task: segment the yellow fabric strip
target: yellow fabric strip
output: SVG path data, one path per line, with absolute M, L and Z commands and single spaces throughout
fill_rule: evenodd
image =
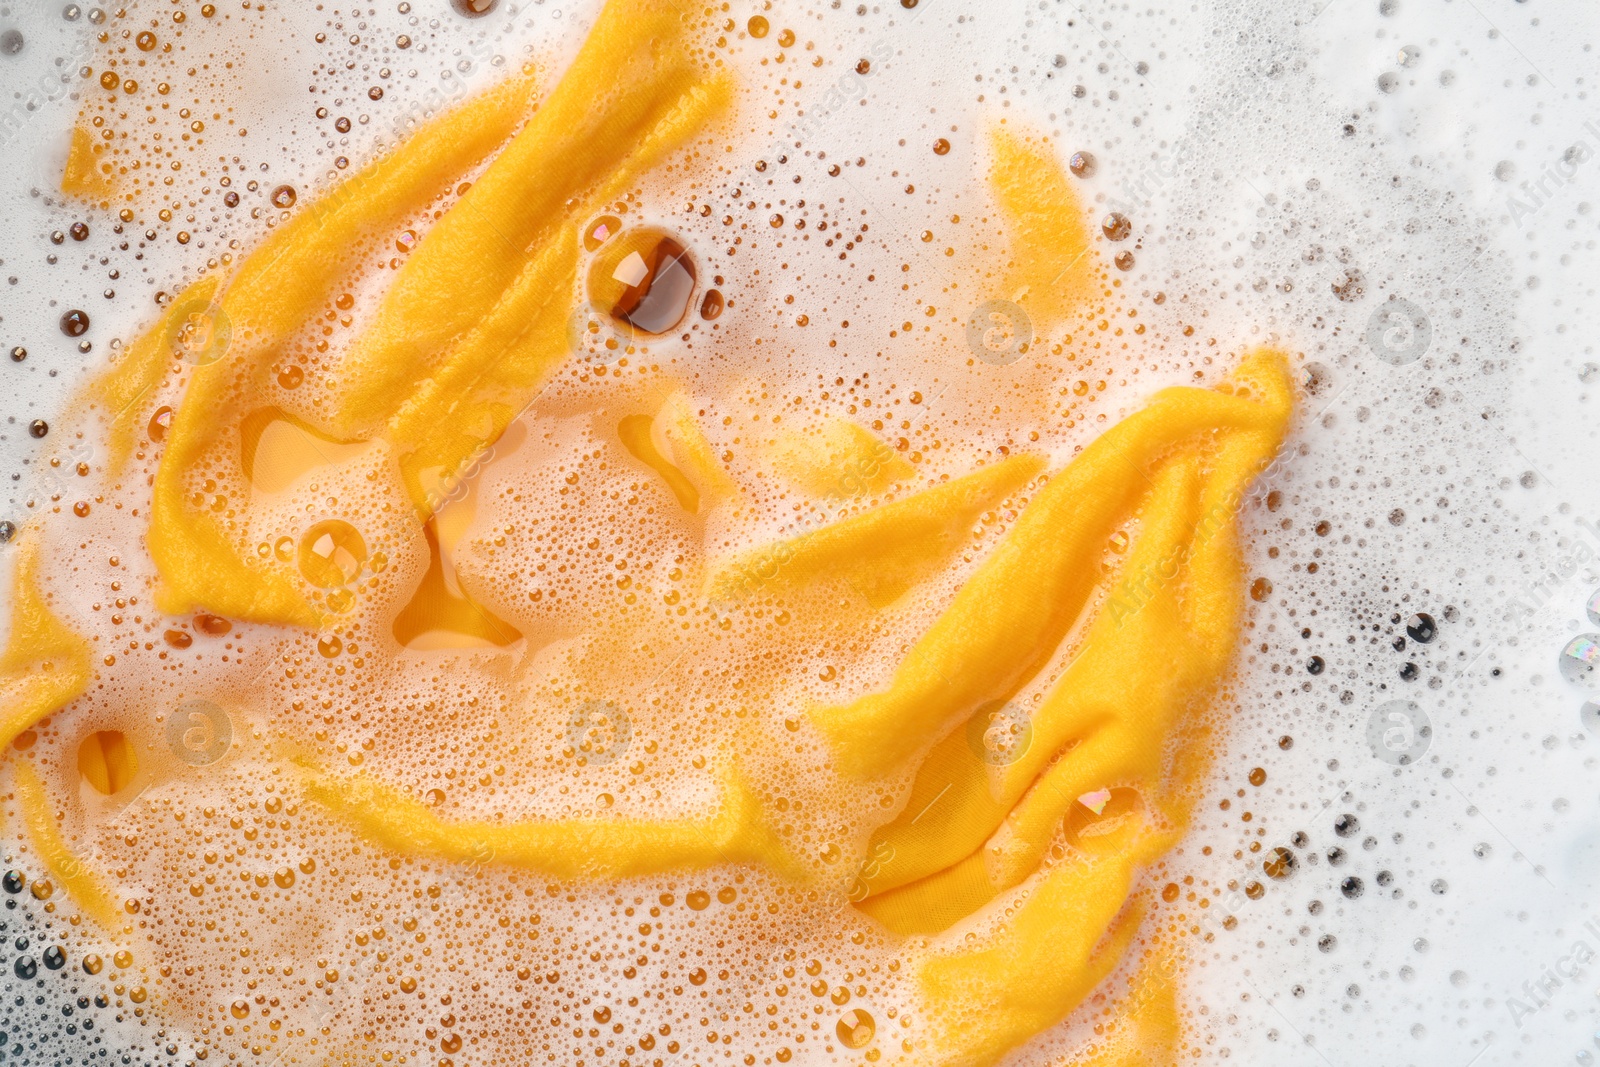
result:
M 888 605 L 943 564 L 969 537 L 977 516 L 1023 486 L 1043 469 L 1043 460 L 1033 456 L 1016 456 L 963 477 L 802 536 L 743 553 L 713 568 L 705 586 L 713 603 L 732 604 L 755 595 L 832 579 L 846 582 L 877 608 Z
M 121 920 L 115 900 L 99 879 L 68 847 L 62 836 L 48 797 L 29 759 L 12 760 L 14 782 L 24 824 L 31 844 L 52 877 L 67 893 L 79 910 L 109 933 L 121 932 Z
M 517 822 L 445 821 L 411 797 L 368 776 L 337 777 L 311 769 L 306 782 L 307 796 L 350 822 L 364 836 L 392 851 L 405 855 L 431 856 L 461 863 L 504 864 L 534 869 L 557 878 L 586 879 L 633 877 L 678 869 L 704 869 L 720 864 L 760 864 L 782 873 L 794 873 L 796 864 L 766 826 L 756 797 L 731 766 L 723 774 L 720 810 L 706 818 L 649 820 L 629 819 L 585 819 Z
M 915 469 L 891 447 L 868 430 L 849 420 L 830 417 L 820 428 L 809 434 L 787 433 L 779 440 L 775 464 L 780 473 L 813 496 L 832 501 L 847 501 L 864 494 L 881 493 L 895 483 L 911 479 Z
M 573 305 L 578 248 L 576 231 L 570 227 L 561 229 L 547 248 L 534 258 L 487 316 L 452 351 L 433 377 L 407 386 L 414 392 L 401 400 L 384 433 L 400 454 L 400 465 L 408 492 L 423 519 L 432 514 L 442 499 L 441 491 L 469 461 L 499 438 L 552 369 L 568 356 L 565 345 L 567 315 Z
M 582 224 L 567 217 L 604 183 L 619 189 L 697 128 L 732 96 L 709 72 L 693 38 L 693 24 L 678 7 L 649 0 L 609 0 L 574 61 L 547 100 L 460 202 L 426 234 L 383 298 L 372 327 L 341 362 L 343 394 L 336 416 L 340 433 L 357 435 L 410 394 L 416 382 L 433 374 L 444 354 L 492 309 L 526 264 L 528 248 L 541 246 L 557 227 Z
M 930 1023 L 930 1047 L 922 1051 L 922 1061 L 949 1067 L 974 1067 L 995 1063 L 1003 1054 L 1059 1022 L 1090 993 L 1121 960 L 1138 926 L 1138 909 L 1124 910 L 1132 878 L 1127 864 L 1074 855 L 1044 874 L 996 932 L 980 941 L 984 948 L 962 951 L 970 942 L 951 938 L 951 949 L 927 960 L 916 968 L 923 1015 Z M 1138 834 L 1130 826 L 1117 842 L 1131 847 Z
M 176 615 L 200 607 L 234 618 L 316 627 L 320 619 L 288 573 L 261 567 L 240 556 L 215 518 L 190 504 L 187 479 L 218 443 L 225 426 L 237 425 L 241 398 L 263 383 L 283 342 L 319 311 L 336 281 L 346 274 L 362 250 L 362 239 L 419 211 L 509 135 L 532 101 L 533 78 L 524 74 L 425 126 L 400 148 L 312 203 L 280 227 L 240 266 L 211 315 L 231 332 L 231 345 L 215 361 L 196 367 L 169 429 L 153 496 L 149 548 L 162 578 L 156 602 L 163 612 Z M 160 344 L 135 350 L 147 362 L 128 370 L 130 378 L 156 378 L 172 354 Z
M 0 656 L 0 759 L 17 737 L 40 720 L 81 695 L 86 689 L 92 673 L 90 645 L 51 611 L 38 584 L 38 548 L 32 533 L 25 530 L 16 543 L 16 566 L 12 590 L 10 632 L 5 650 Z
M 1108 539 L 1146 489 L 1151 466 L 1170 449 L 1189 438 L 1219 430 L 1254 430 L 1276 439 L 1288 418 L 1286 365 L 1282 354 L 1267 349 L 1250 356 L 1220 389 L 1172 388 L 1159 393 L 1146 408 L 1117 424 L 1090 445 L 1029 504 L 1008 535 L 898 667 L 890 686 L 847 705 L 814 709 L 812 718 L 831 740 L 841 769 L 862 779 L 893 772 L 929 748 L 986 703 L 1006 700 L 1048 661 L 1096 587 L 1100 572 L 1095 565 Z
M 1007 267 L 1005 296 L 1015 301 L 1033 318 L 1035 327 L 1041 332 L 1099 298 L 1099 262 L 1091 249 L 1091 235 L 1080 204 L 1054 151 L 1038 136 L 1020 134 L 1007 125 L 995 125 L 990 132 L 990 184 L 1007 222 L 1011 256 Z

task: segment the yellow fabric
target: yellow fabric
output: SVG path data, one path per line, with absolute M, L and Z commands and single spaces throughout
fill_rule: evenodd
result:
M 830 580 L 844 582 L 878 608 L 888 605 L 948 560 L 966 539 L 979 514 L 1012 493 L 1043 469 L 1041 458 L 1019 455 L 945 484 L 798 537 L 740 554 L 713 568 L 707 580 L 708 596 L 717 604 L 733 604 L 753 595 Z
M 1122 960 L 1140 922 L 1136 880 L 1184 829 L 1205 759 L 1194 742 L 1237 640 L 1243 575 L 1234 521 L 1244 491 L 1281 441 L 1292 406 L 1284 357 L 1255 352 L 1217 389 L 1172 388 L 1108 431 L 1048 480 L 879 691 L 810 712 L 842 776 L 910 790 L 900 811 L 871 837 L 862 909 L 894 933 L 935 935 L 910 955 L 931 1039 L 918 1062 L 987 1065 L 1071 1013 Z M 238 619 L 313 627 L 325 621 L 290 565 L 244 555 L 191 480 L 224 455 L 286 346 L 322 309 L 370 235 L 420 212 L 500 145 L 498 157 L 425 235 L 338 366 L 339 393 L 314 434 L 388 441 L 418 519 L 428 520 L 463 468 L 495 441 L 566 357 L 579 273 L 578 226 L 729 108 L 734 85 L 690 36 L 693 20 L 655 0 L 609 0 L 571 69 L 530 119 L 534 80 L 526 73 L 421 130 L 395 152 L 292 216 L 232 273 L 195 282 L 88 394 L 107 420 L 113 469 L 121 470 L 139 439 L 144 404 L 174 365 L 171 330 L 197 306 L 229 327 L 231 344 L 216 362 L 184 369 L 190 380 L 165 441 L 153 491 L 148 547 L 161 578 L 156 605 L 170 615 L 200 607 Z M 770 828 L 756 790 L 727 762 L 713 813 L 690 818 L 450 821 L 380 780 L 304 766 L 304 794 L 390 853 L 527 867 L 557 878 L 619 878 L 733 863 L 759 864 L 791 876 L 803 869 Z M 1044 474 L 1042 457 L 1018 456 L 782 542 L 732 556 L 709 567 L 704 590 L 714 605 L 770 591 L 796 594 L 845 582 L 876 608 L 894 603 L 968 545 L 977 517 Z M 1002 125 L 992 132 L 990 178 L 1012 247 L 1005 282 L 1041 326 L 1079 311 L 1098 294 L 1089 227 L 1053 150 Z M 49 611 L 35 583 L 33 550 L 21 544 L 11 640 L 0 662 L 4 742 L 86 690 L 91 648 Z M 846 501 L 885 491 L 914 471 L 866 428 L 836 420 L 810 438 L 780 441 L 779 473 L 813 497 Z M 672 393 L 645 429 L 653 465 L 694 515 L 738 492 L 683 393 Z M 40 856 L 82 909 L 110 928 L 117 919 L 110 895 L 70 854 L 32 765 L 13 759 L 24 822 Z M 1179 1037 L 1170 983 L 1127 1005 L 1125 1039 L 1092 1052 L 1107 1067 L 1172 1057 Z M 974 754 L 970 731 L 1055 662 L 1061 672 L 1029 714 L 1029 744 L 1010 765 L 991 765 Z M 1119 535 L 1130 549 L 1110 573 L 1100 563 Z
M 712 446 L 705 436 L 685 394 L 680 391 L 669 396 L 656 416 L 654 422 L 667 446 L 667 451 L 679 471 L 694 485 L 701 502 L 701 509 L 734 495 L 738 489 L 725 471 Z
M 430 855 L 462 863 L 500 863 L 532 868 L 557 878 L 623 878 L 684 868 L 701 869 L 721 863 L 754 863 L 791 874 L 795 863 L 767 828 L 755 796 L 730 765 L 722 775 L 722 793 L 717 812 L 708 818 L 652 821 L 632 819 L 561 820 L 507 823 L 476 821 L 447 822 L 414 799 L 367 776 L 335 777 L 312 769 L 305 784 L 308 796 L 351 822 L 361 832 L 384 847 L 403 854 Z
M 702 124 L 731 97 L 731 87 L 708 74 L 690 39 L 691 23 L 676 6 L 647 0 L 610 0 L 572 65 L 533 117 L 456 206 L 437 222 L 400 271 L 379 305 L 372 328 L 341 361 L 346 390 L 336 419 L 342 432 L 353 435 L 410 396 L 416 381 L 435 372 L 453 345 L 485 316 L 526 266 L 528 247 L 538 247 L 556 228 L 583 222 L 567 218 L 571 206 L 592 194 L 619 189 Z
M 497 303 L 449 355 L 443 365 L 421 383 L 405 380 L 410 394 L 396 398 L 398 405 L 383 434 L 401 454 L 401 468 L 413 502 L 424 519 L 436 509 L 440 491 L 471 458 L 498 439 L 552 368 L 565 357 L 566 322 L 572 303 L 578 251 L 576 230 L 567 226 L 530 262 Z
M 1161 953 L 1146 960 L 1134 977 L 1127 992 L 1114 1004 L 1112 1019 L 1105 1027 L 1106 1035 L 1083 1053 L 1061 1063 L 1058 1067 L 1170 1067 L 1177 1062 L 1181 1037 L 1177 1000 L 1177 961 L 1171 954 Z
M 0 755 L 7 751 L 18 736 L 44 717 L 84 693 L 91 676 L 90 646 L 50 609 L 39 586 L 38 547 L 33 534 L 26 531 L 20 535 L 15 550 L 17 558 L 11 596 L 10 632 L 4 652 L 0 654 Z
M 1235 373 L 1228 392 L 1182 387 L 1162 391 L 1146 408 L 1109 429 L 1040 492 L 952 604 L 912 649 L 888 688 L 842 706 L 815 709 L 813 720 L 832 740 L 840 767 L 863 778 L 889 773 L 925 751 L 986 703 L 1008 698 L 1049 659 L 1086 604 L 1100 577 L 1094 561 L 1147 486 L 1149 467 L 1175 445 L 1215 429 L 1260 431 L 1264 439 L 1280 436 L 1288 416 L 1286 367 L 1282 354 L 1264 350 L 1248 358 Z M 1269 403 L 1258 402 L 1238 390 L 1252 388 L 1268 391 Z
M 1098 263 L 1091 250 L 1090 231 L 1077 198 L 1053 149 L 1035 135 L 1021 135 L 1008 125 L 996 125 L 990 132 L 991 186 L 1000 205 L 1011 244 L 1011 257 L 1006 268 L 1004 295 L 1018 303 L 1033 319 L 1040 332 L 1064 319 L 1098 296 Z
M 577 253 L 575 220 L 567 215 L 589 195 L 622 187 L 727 105 L 733 92 L 726 75 L 709 74 L 686 41 L 688 23 L 676 10 L 629 0 L 612 0 L 562 82 L 465 195 L 439 219 L 399 271 L 367 330 L 340 362 L 343 398 L 327 422 L 340 440 L 381 433 L 398 450 L 408 493 L 422 518 L 428 517 L 457 471 L 497 438 L 567 353 L 565 327 L 573 303 Z M 420 132 L 395 153 L 292 219 L 242 265 L 221 296 L 220 311 L 236 337 L 226 359 L 196 369 L 168 434 L 153 503 L 149 546 L 162 578 L 157 604 L 168 614 L 199 608 L 240 619 L 315 627 L 324 622 L 292 570 L 243 555 L 211 513 L 192 502 L 188 476 L 218 447 L 220 435 L 264 381 L 284 337 L 321 307 L 365 233 L 416 211 L 502 140 L 528 107 L 532 79 L 525 75 Z M 158 377 L 166 353 L 147 344 L 114 391 L 118 400 Z
M 116 183 L 108 163 L 102 168 L 91 128 L 81 123 L 73 127 L 67 160 L 64 167 L 60 191 L 70 196 L 106 206 L 114 194 Z
M 51 803 L 29 759 L 12 760 L 14 783 L 24 825 L 32 846 L 51 876 L 66 892 L 80 911 L 110 933 L 120 932 L 121 922 L 116 902 L 95 874 L 74 855 L 62 837 Z
M 520 75 L 452 113 L 427 124 L 404 145 L 294 215 L 241 264 L 224 289 L 217 313 L 230 324 L 233 340 L 223 359 L 195 368 L 169 428 L 153 497 L 148 546 L 162 578 L 156 602 L 166 614 L 179 614 L 201 607 L 226 617 L 315 627 L 321 621 L 291 574 L 241 557 L 214 516 L 191 503 L 188 477 L 213 453 L 226 426 L 238 424 L 249 394 L 265 380 L 286 339 L 321 309 L 332 288 L 361 252 L 363 238 L 422 209 L 508 135 L 531 103 L 532 76 Z M 160 343 L 138 345 L 129 353 L 151 360 L 126 371 L 132 377 L 156 380 L 170 355 Z
M 779 440 L 776 461 L 779 472 L 812 495 L 831 500 L 849 500 L 864 494 L 879 494 L 895 483 L 909 479 L 914 473 L 913 467 L 890 446 L 865 428 L 846 419 L 829 418 L 816 431 L 805 434 L 787 432 Z

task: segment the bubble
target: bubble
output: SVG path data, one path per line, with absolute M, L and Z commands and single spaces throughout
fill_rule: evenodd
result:
M 15 28 L 10 28 L 0 33 L 0 53 L 7 55 L 16 55 L 23 50 L 25 42 L 23 34 Z
M 297 191 L 290 185 L 280 185 L 274 189 L 270 195 L 270 202 L 279 209 L 287 209 L 293 207 L 297 200 Z
M 1101 225 L 1102 232 L 1110 241 L 1121 241 L 1127 238 L 1131 233 L 1131 222 L 1126 216 L 1118 212 L 1108 213 L 1102 220 Z
M 654 226 L 626 230 L 609 239 L 589 267 L 586 278 L 586 291 L 590 305 L 627 329 L 653 335 L 665 334 L 676 328 L 690 308 L 698 276 L 694 260 L 678 237 Z M 594 237 L 607 222 L 602 218 L 590 232 Z
M 501 0 L 450 0 L 452 8 L 459 14 L 465 17 L 472 18 L 482 17 L 491 13 L 498 5 Z
M 1297 868 L 1297 861 L 1291 851 L 1286 848 L 1280 846 L 1274 848 L 1263 863 L 1263 870 L 1271 879 L 1280 880 L 1286 878 Z
M 301 536 L 297 554 L 298 568 L 303 577 L 314 586 L 325 589 L 337 589 L 348 585 L 358 578 L 368 559 L 367 546 L 359 531 L 351 524 L 339 519 L 327 519 L 314 524 Z
M 1393 72 L 1385 72 L 1378 77 L 1376 84 L 1380 92 L 1387 94 L 1392 93 L 1400 87 L 1400 76 Z
M 65 950 L 58 946 L 49 946 L 42 954 L 43 961 L 49 970 L 61 970 L 67 962 Z
M 44 420 L 40 419 L 36 419 L 29 423 L 29 434 L 35 438 L 42 438 L 48 435 L 49 429 L 49 424 Z
M 840 1018 L 836 1026 L 836 1033 L 840 1042 L 847 1048 L 854 1050 L 866 1047 L 872 1040 L 875 1035 L 875 1022 L 872 1016 L 864 1010 L 855 1009 Z
M 1325 668 L 1325 662 L 1323 658 L 1319 656 L 1313 656 L 1308 659 L 1306 666 L 1307 672 L 1313 675 L 1318 675 L 1322 673 Z
M 6 871 L 4 875 L 0 877 L 0 887 L 6 892 L 14 895 L 19 893 L 26 887 L 26 876 L 19 870 L 12 869 Z
M 1073 154 L 1069 161 L 1069 168 L 1074 175 L 1080 178 L 1088 178 L 1093 176 L 1097 168 L 1097 161 L 1093 154 L 1086 151 L 1078 151 Z
M 770 28 L 770 23 L 764 16 L 756 15 L 750 18 L 747 23 L 747 31 L 752 38 L 763 39 L 768 35 Z
M 1569 682 L 1591 689 L 1600 689 L 1600 634 L 1586 633 L 1574 637 L 1565 647 L 1559 656 L 1559 668 L 1562 675 Z
M 1025 709 L 1015 704 L 993 702 L 980 708 L 968 721 L 966 735 L 969 749 L 976 758 L 988 766 L 997 767 L 1010 766 L 1022 758 L 1030 748 L 1033 734 L 1031 718 Z
M 89 316 L 84 311 L 77 309 L 66 311 L 60 318 L 60 329 L 66 336 L 76 338 L 86 333 L 90 326 Z
M 1336 834 L 1341 837 L 1349 837 L 1359 832 L 1360 824 L 1358 819 L 1355 815 L 1346 813 L 1341 815 L 1335 820 L 1333 828 Z
M 1410 617 L 1406 624 L 1406 632 L 1411 639 L 1422 644 L 1430 643 L 1437 634 L 1437 625 L 1433 617 L 1426 613 L 1419 613 Z
M 33 957 L 28 955 L 19 956 L 14 962 L 13 969 L 16 977 L 25 981 L 33 979 L 37 973 L 37 963 Z

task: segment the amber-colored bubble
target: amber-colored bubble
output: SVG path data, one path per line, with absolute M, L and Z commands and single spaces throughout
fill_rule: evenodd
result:
M 796 36 L 792 30 L 786 29 L 779 33 L 778 42 L 781 47 L 787 48 L 793 46 L 796 40 Z
M 617 216 L 608 214 L 595 219 L 584 231 L 583 243 L 586 251 L 593 253 L 621 230 L 622 222 Z
M 135 40 L 136 46 L 142 51 L 151 51 L 157 46 L 157 39 L 154 33 L 147 30 L 138 34 Z
M 134 961 L 134 957 L 130 950 L 120 950 L 114 955 L 113 960 L 115 966 L 121 969 L 125 969 L 131 967 Z
M 296 879 L 295 871 L 287 865 L 278 869 L 274 875 L 274 881 L 277 886 L 282 889 L 288 889 L 294 886 Z
M 276 208 L 287 209 L 293 206 L 297 199 L 297 192 L 292 186 L 282 185 L 275 188 L 271 195 L 271 201 Z
M 119 75 L 112 71 L 107 70 L 101 74 L 99 82 L 103 88 L 109 91 L 115 91 L 120 87 L 121 79 Z
M 872 1016 L 862 1009 L 855 1009 L 842 1016 L 836 1025 L 836 1033 L 841 1043 L 847 1048 L 858 1049 L 866 1047 L 872 1040 L 875 1035 L 875 1022 Z
M 90 975 L 96 975 L 100 973 L 103 968 L 103 961 L 101 957 L 96 954 L 89 954 L 84 957 L 82 963 L 83 970 Z
M 228 620 L 219 616 L 199 612 L 194 618 L 194 624 L 197 630 L 209 636 L 219 637 L 228 634 L 232 629 L 232 623 Z
M 725 307 L 725 300 L 722 293 L 715 289 L 709 289 L 705 294 L 701 305 L 700 312 L 702 319 L 709 321 L 717 319 L 722 313 Z
M 342 520 L 331 519 L 318 522 L 307 530 L 300 540 L 298 554 L 298 568 L 308 582 L 321 588 L 334 589 L 347 585 L 358 577 L 367 560 L 368 552 L 363 538 L 354 526 Z
M 751 37 L 759 39 L 766 37 L 770 29 L 769 21 L 763 16 L 755 15 L 748 20 L 747 29 Z
M 1266 782 L 1267 774 L 1263 768 L 1258 767 L 1251 770 L 1248 777 L 1250 784 L 1254 786 L 1261 786 Z
M 700 890 L 690 891 L 686 896 L 686 903 L 693 910 L 698 911 L 703 910 L 709 906 L 711 899 L 709 892 Z
M 1263 864 L 1263 869 L 1270 878 L 1281 879 L 1288 877 L 1297 864 L 1293 853 L 1282 847 L 1275 847 Z
M 245 999 L 237 999 L 230 1005 L 230 1014 L 237 1019 L 245 1019 L 250 1013 L 250 1005 Z
M 1263 577 L 1255 579 L 1250 586 L 1250 596 L 1254 601 L 1263 602 L 1269 598 L 1273 590 L 1271 581 Z
M 299 388 L 304 379 L 304 369 L 296 364 L 289 364 L 278 371 L 277 378 L 278 383 L 282 388 L 289 389 Z
M 608 310 L 611 317 L 634 329 L 651 334 L 663 334 L 675 328 L 689 309 L 698 275 L 692 258 L 677 238 L 658 228 L 640 228 L 626 231 L 609 241 L 590 266 L 587 286 L 590 303 L 597 309 Z
M 945 138 L 940 137 L 933 143 L 933 150 L 936 155 L 943 156 L 947 154 L 950 150 L 950 142 Z

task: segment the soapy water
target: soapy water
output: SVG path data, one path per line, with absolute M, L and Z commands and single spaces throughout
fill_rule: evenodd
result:
M 980 132 L 997 115 L 1049 132 L 1057 155 L 1092 154 L 1076 188 L 1094 219 L 1117 212 L 1104 255 L 1145 332 L 1083 379 L 1088 401 L 1048 442 L 1068 455 L 1164 384 L 1212 382 L 1246 344 L 1277 343 L 1316 363 L 1287 449 L 1243 509 L 1255 605 L 1206 802 L 1164 871 L 1203 939 L 1184 978 L 1185 1028 L 1202 1061 L 1581 1062 L 1600 1053 L 1579 942 L 1600 949 L 1586 897 L 1600 869 L 1594 834 L 1585 602 L 1600 587 L 1585 410 L 1592 372 L 1592 180 L 1584 13 L 1399 1 L 1234 13 L 921 3 L 729 10 L 745 40 L 739 72 L 771 97 L 732 144 L 730 195 L 682 210 L 688 187 L 639 206 L 645 221 L 678 233 L 731 305 L 695 327 L 677 363 L 758 375 L 884 380 L 996 443 L 1040 418 L 1041 399 L 979 374 L 1015 372 L 1042 342 L 1029 315 L 960 258 L 984 236 Z M 59 71 L 98 64 L 92 33 L 172 23 L 168 9 L 10 11 L 23 44 L 0 48 L 8 88 L 7 151 L 29 165 L 6 184 L 4 343 L 20 346 L 3 455 L 14 476 L 8 520 L 80 502 L 76 469 L 104 458 L 61 420 L 68 392 L 153 321 L 155 292 L 176 293 L 206 260 L 244 252 L 296 201 L 394 141 L 410 117 L 465 97 L 526 58 L 571 56 L 595 5 L 501 4 L 468 21 L 447 2 L 362 12 L 257 5 L 205 39 L 233 62 L 226 81 L 176 91 L 230 104 L 229 185 L 189 167 L 131 223 L 56 197 L 61 137 L 90 93 L 58 95 Z M 683 942 L 745 944 L 740 894 L 779 893 L 759 884 L 640 886 L 625 900 L 547 898 L 544 925 L 568 946 L 603 943 L 598 908 L 658 908 Z M 636 691 L 576 702 L 544 726 L 585 775 L 630 761 L 663 728 L 650 696 L 675 665 L 641 662 Z M 157 1013 L 127 976 L 92 994 L 79 960 L 55 973 L 42 955 L 26 980 L 69 1006 L 100 995 L 95 1036 L 120 1049 L 195 1048 L 180 1009 Z M 199 710 L 184 697 L 155 712 L 171 759 L 195 773 L 269 755 L 264 721 Z M 822 1031 L 855 1050 L 908 1008 L 892 978 L 843 977 L 844 960 L 872 956 L 874 945 L 847 947 L 802 983 L 824 982 Z M 725 969 L 685 967 L 678 983 L 734 1014 L 770 992 L 739 983 L 806 964 L 810 932 L 779 920 Z M 420 899 L 464 910 L 524 889 L 484 851 L 418 876 Z M 491 456 L 475 474 L 478 510 L 556 455 L 579 463 L 595 432 L 575 419 L 535 451 Z M 321 997 L 264 1056 L 295 1059 L 306 1035 L 358 1025 L 371 1009 L 314 957 Z M 0 1027 L 24 1046 L 54 1030 L 19 987 Z M 202 366 L 228 332 L 199 310 L 175 344 Z M 1082 1016 L 1022 1052 L 1021 1062 L 1050 1062 L 1082 1043 Z M 393 688 L 424 693 L 444 668 L 419 662 Z M 587 777 L 573 788 L 626 805 L 615 778 Z M 420 698 L 404 709 L 436 730 L 462 729 Z M 607 366 L 638 337 L 623 328 L 592 355 Z M 612 1008 L 583 1005 L 573 1026 L 609 1030 Z M 435 1054 L 461 1055 L 462 1037 L 436 1018 Z M 15 895 L 28 922 L 59 922 L 32 893 Z M 229 637 L 194 632 L 216 673 Z M 339 661 L 318 647 L 310 641 L 296 669 Z M 699 1018 L 651 1039 L 663 1056 Z M 694 808 L 695 785 L 680 775 L 672 804 Z M 284 90 L 282 69 L 317 89 L 311 99 Z M 141 111 L 156 87 L 144 84 L 120 106 Z M 72 309 L 89 319 L 77 337 L 60 326 Z M 824 210 L 837 246 L 813 238 Z M 87 220 L 87 239 L 49 240 Z M 723 256 L 732 229 L 753 246 Z M 861 295 L 868 273 L 894 285 Z

